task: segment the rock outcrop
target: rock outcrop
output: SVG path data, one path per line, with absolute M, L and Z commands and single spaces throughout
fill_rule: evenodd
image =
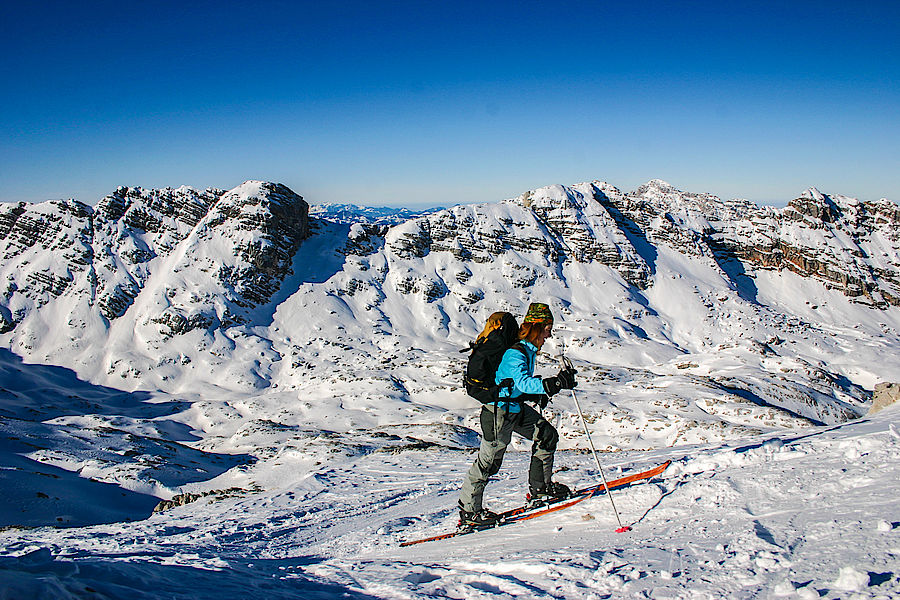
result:
M 868 412 L 871 415 L 887 407 L 900 402 L 900 383 L 882 382 L 875 386 L 873 397 L 872 404 Z

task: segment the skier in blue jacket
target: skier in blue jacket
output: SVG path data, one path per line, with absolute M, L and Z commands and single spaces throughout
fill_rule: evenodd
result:
M 551 480 L 555 452 L 559 436 L 555 428 L 536 410 L 524 402 L 534 401 L 543 409 L 551 397 L 562 389 L 573 389 L 576 385 L 574 369 L 561 370 L 558 375 L 543 379 L 534 375 L 536 354 L 552 333 L 553 317 L 547 304 L 531 303 L 519 331 L 519 341 L 505 352 L 496 374 L 496 383 L 501 386 L 498 401 L 483 405 L 480 421 L 483 435 L 478 455 L 463 484 L 459 501 L 461 530 L 490 524 L 497 521 L 497 514 L 483 508 L 483 493 L 489 477 L 499 472 L 506 449 L 514 432 L 533 441 L 531 462 L 529 472 L 529 503 L 535 505 L 570 496 L 569 487 Z

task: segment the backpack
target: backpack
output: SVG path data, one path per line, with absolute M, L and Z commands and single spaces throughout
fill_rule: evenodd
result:
M 497 402 L 500 390 L 506 387 L 512 387 L 512 379 L 507 379 L 499 384 L 495 383 L 496 372 L 507 349 L 517 346 L 519 327 L 514 317 L 508 313 L 503 313 L 500 325 L 484 337 L 470 343 L 469 347 L 460 351 L 470 353 L 463 381 L 467 394 L 485 404 Z

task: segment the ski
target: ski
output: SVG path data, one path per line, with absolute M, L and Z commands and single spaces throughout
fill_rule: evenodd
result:
M 400 542 L 400 546 L 404 547 L 426 542 L 442 540 L 516 523 L 571 507 L 597 494 L 601 494 L 610 489 L 622 488 L 639 481 L 650 479 L 660 474 L 670 465 L 671 461 L 666 462 L 652 469 L 610 481 L 608 487 L 601 483 L 575 491 L 567 498 L 535 507 L 520 506 L 500 513 L 497 523 L 484 527 L 474 528 L 467 530 L 449 532 L 421 539 Z

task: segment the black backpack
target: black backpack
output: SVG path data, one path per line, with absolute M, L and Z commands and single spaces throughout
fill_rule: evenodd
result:
M 514 317 L 507 313 L 503 318 L 500 326 L 485 337 L 475 342 L 470 343 L 469 348 L 464 349 L 459 352 L 471 352 L 464 377 L 464 384 L 467 394 L 485 404 L 497 402 L 500 389 L 512 386 L 512 379 L 507 379 L 499 384 L 495 383 L 496 372 L 506 350 L 516 345 L 518 338 L 518 325 Z

